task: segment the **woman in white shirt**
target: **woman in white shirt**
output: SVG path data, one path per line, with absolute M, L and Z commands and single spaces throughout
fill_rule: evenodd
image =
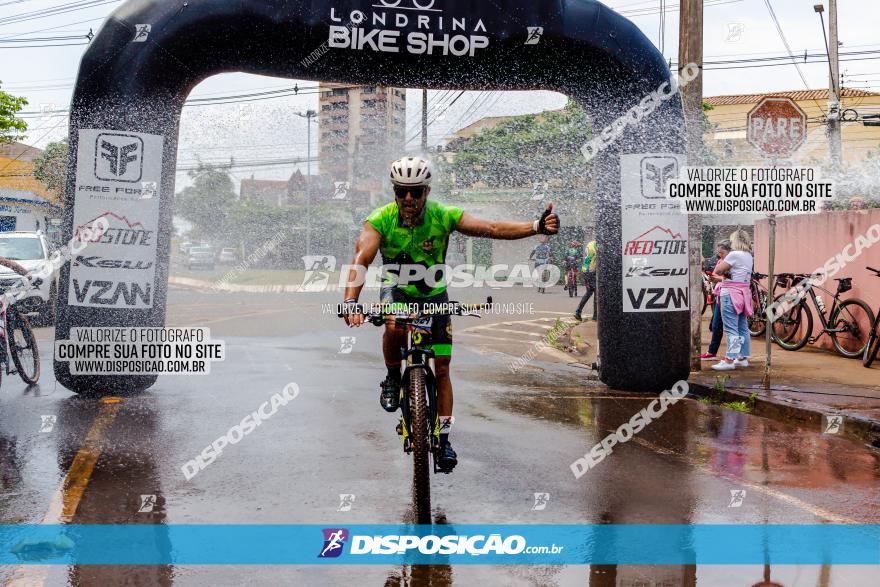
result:
M 741 229 L 737 229 L 730 237 L 732 251 L 716 267 L 714 273 L 717 277 L 729 272 L 731 278 L 722 282 L 720 294 L 721 314 L 727 341 L 725 358 L 711 368 L 721 371 L 749 366 L 748 359 L 750 355 L 750 334 L 748 328 L 748 318 L 754 314 L 750 285 L 751 276 L 753 269 L 752 240 L 749 234 Z

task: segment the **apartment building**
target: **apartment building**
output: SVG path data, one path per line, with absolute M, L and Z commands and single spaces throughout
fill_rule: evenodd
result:
M 402 154 L 406 140 L 406 89 L 381 86 L 355 87 L 337 84 L 321 84 L 319 103 L 319 151 L 321 176 L 328 176 L 335 182 L 350 182 L 352 191 L 369 192 L 374 203 L 380 199 L 380 194 L 386 187 L 387 166 Z

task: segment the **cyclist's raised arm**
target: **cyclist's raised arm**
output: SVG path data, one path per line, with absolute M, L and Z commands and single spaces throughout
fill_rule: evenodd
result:
M 525 238 L 539 234 L 554 234 L 558 233 L 559 223 L 558 216 L 552 212 L 552 204 L 549 204 L 547 210 L 541 220 L 536 222 L 508 221 L 495 221 L 480 219 L 464 212 L 456 229 L 465 236 L 488 238 L 503 240 L 515 240 Z M 535 223 L 539 224 L 536 229 Z
M 346 282 L 344 300 L 358 300 L 365 282 L 366 271 L 377 255 L 381 242 L 381 235 L 371 224 L 365 223 L 362 233 L 356 243 L 354 255 Z

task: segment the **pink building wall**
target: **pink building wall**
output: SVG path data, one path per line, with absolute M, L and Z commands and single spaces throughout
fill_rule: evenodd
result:
M 809 215 L 788 216 L 777 219 L 775 267 L 775 272 L 809 273 L 821 268 L 829 258 L 838 254 L 859 235 L 865 235 L 870 226 L 880 225 L 880 209 L 856 211 L 835 211 Z M 843 294 L 841 298 L 857 297 L 867 302 L 875 314 L 880 306 L 880 278 L 875 277 L 864 268 L 870 266 L 880 270 L 880 241 L 869 248 L 863 249 L 861 255 L 841 268 L 834 278 L 853 277 L 853 289 Z M 769 225 L 767 220 L 761 220 L 755 224 L 755 270 L 767 274 Z M 817 343 L 817 347 L 833 349 L 830 338 L 825 334 Z M 831 279 L 822 286 L 834 293 L 837 283 Z M 814 335 L 818 333 L 820 323 L 814 314 Z M 827 308 L 831 306 L 829 296 L 823 293 Z M 812 301 L 808 305 L 812 310 Z

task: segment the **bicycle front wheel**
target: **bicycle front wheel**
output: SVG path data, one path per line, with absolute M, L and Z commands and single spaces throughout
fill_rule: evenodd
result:
M 29 385 L 36 384 L 40 376 L 39 350 L 29 322 L 26 317 L 15 312 L 10 312 L 7 317 L 11 358 L 22 380 Z
M 413 482 L 412 486 L 413 506 L 417 524 L 431 524 L 431 508 L 429 462 L 431 431 L 429 421 L 425 375 L 424 371 L 418 367 L 409 371 L 409 399 L 411 426 L 411 436 L 413 459 Z
M 872 364 L 880 351 L 880 316 L 876 316 L 871 333 L 863 355 L 863 365 L 867 368 L 871 367 Z
M 806 345 L 812 332 L 813 322 L 813 316 L 805 303 L 801 302 L 793 307 L 780 317 L 772 322 L 771 328 L 773 340 L 784 350 L 795 351 Z M 786 294 L 777 297 L 777 303 Z
M 830 329 L 839 332 L 831 332 L 830 334 L 836 350 L 842 355 L 849 358 L 857 358 L 863 355 L 868 342 L 874 321 L 873 313 L 869 306 L 864 301 L 853 298 L 841 303 L 830 322 Z

